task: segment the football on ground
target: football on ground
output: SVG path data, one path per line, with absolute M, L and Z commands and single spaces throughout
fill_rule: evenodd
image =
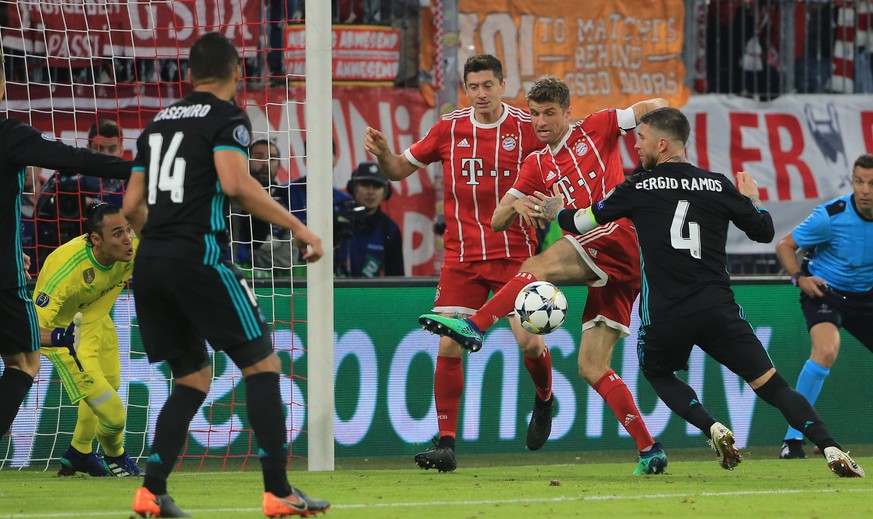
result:
M 539 281 L 528 284 L 520 291 L 515 299 L 514 311 L 524 329 L 535 334 L 547 334 L 557 329 L 565 320 L 567 309 L 567 300 L 563 293 L 554 285 L 548 282 Z

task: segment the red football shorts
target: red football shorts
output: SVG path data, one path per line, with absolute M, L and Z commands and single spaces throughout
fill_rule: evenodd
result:
M 594 326 L 599 322 L 604 322 L 610 327 L 621 331 L 623 336 L 628 335 L 631 315 L 634 302 L 640 292 L 641 282 L 640 253 L 635 229 L 628 220 L 623 219 L 616 222 L 610 223 L 582 235 L 566 235 L 565 237 L 574 245 L 583 261 L 598 275 L 599 280 L 589 286 L 586 304 L 583 314 L 583 331 Z
M 433 313 L 456 312 L 467 315 L 472 315 L 486 302 L 491 292 L 496 292 L 518 273 L 523 262 L 526 258 L 502 258 L 494 260 L 477 261 L 458 263 L 443 263 L 441 270 L 435 298 Z

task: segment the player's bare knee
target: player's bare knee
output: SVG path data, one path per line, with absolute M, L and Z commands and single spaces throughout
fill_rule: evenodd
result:
M 593 365 L 593 363 L 583 362 L 581 359 L 578 365 L 578 371 L 580 376 L 585 382 L 591 386 L 597 383 L 608 370 L 608 366 L 605 368 L 599 365 Z
M 811 359 L 819 365 L 828 369 L 832 367 L 838 358 L 839 350 L 839 344 L 814 344 L 812 350 Z
M 547 252 L 529 258 L 523 262 L 519 270 L 521 272 L 528 272 L 534 275 L 540 281 L 547 281 L 552 279 L 556 272 L 556 263 L 555 258 L 551 258 Z
M 545 350 L 545 343 L 541 336 L 532 336 L 528 333 L 527 336 L 519 340 L 519 344 L 522 354 L 526 357 L 534 359 L 539 358 Z
M 239 367 L 244 376 L 254 375 L 260 373 L 279 373 L 281 369 L 281 362 L 275 353 L 272 353 L 247 367 Z
M 456 341 L 444 336 L 440 338 L 438 353 L 439 356 L 450 357 L 461 357 L 465 354 L 463 349 Z
M 31 377 L 35 378 L 39 371 L 40 367 L 40 362 L 39 351 L 35 352 L 28 352 L 11 355 L 2 355 L 2 359 L 6 369 L 16 369 L 25 373 Z
M 770 369 L 760 376 L 748 382 L 749 386 L 754 390 L 756 390 L 760 388 L 768 382 L 777 374 L 775 367 Z
M 212 377 L 211 366 L 208 364 L 199 369 L 182 374 L 186 370 L 181 368 L 178 370 L 173 367 L 173 363 L 169 362 L 173 373 L 175 383 L 193 388 L 206 393 L 208 392 L 211 384 Z

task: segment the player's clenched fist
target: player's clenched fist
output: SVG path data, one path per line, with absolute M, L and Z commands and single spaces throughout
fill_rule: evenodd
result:
M 742 194 L 750 198 L 756 205 L 760 205 L 760 197 L 757 182 L 752 178 L 750 174 L 745 171 L 740 171 L 736 173 L 737 185 L 738 191 Z
M 324 255 L 321 239 L 308 229 L 304 227 L 302 230 L 298 230 L 293 239 L 301 251 L 303 259 L 309 262 L 314 262 L 320 259 Z

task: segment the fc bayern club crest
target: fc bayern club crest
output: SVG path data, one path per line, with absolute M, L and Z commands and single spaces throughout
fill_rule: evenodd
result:
M 575 153 L 579 156 L 586 154 L 589 148 L 588 145 L 583 141 L 579 141 L 575 146 Z
M 512 151 L 516 149 L 517 145 L 517 139 L 513 135 L 504 137 L 502 142 L 502 146 L 505 151 Z

